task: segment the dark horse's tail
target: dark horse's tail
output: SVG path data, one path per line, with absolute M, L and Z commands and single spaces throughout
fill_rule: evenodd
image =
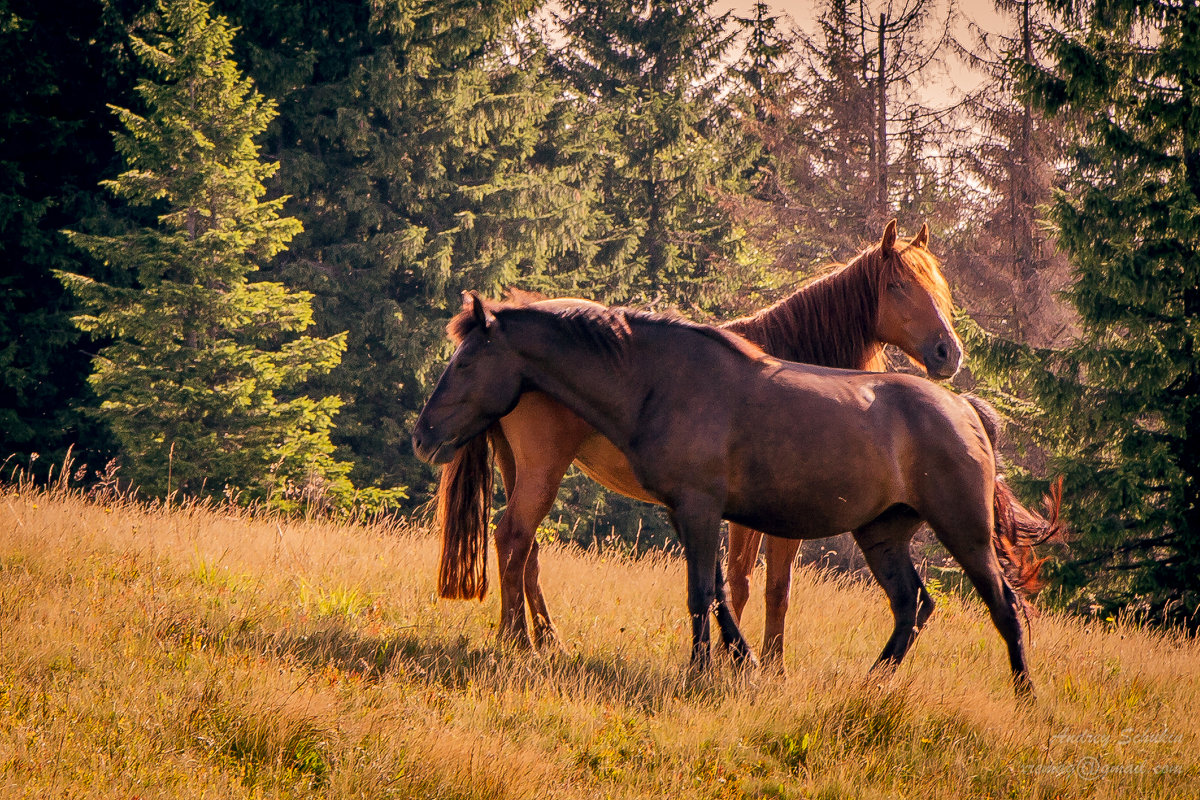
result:
M 441 530 L 442 546 L 439 573 L 439 595 L 448 599 L 483 599 L 487 591 L 487 536 L 493 489 L 493 470 L 488 435 L 483 433 L 468 441 L 442 470 L 437 497 L 436 525 Z
M 1041 576 L 1041 568 L 1046 559 L 1037 557 L 1033 547 L 1048 541 L 1065 539 L 1065 529 L 1059 518 L 1062 496 L 1062 480 L 1061 475 L 1052 485 L 1044 500 L 1047 517 L 1024 507 L 998 474 L 995 483 L 993 545 L 1010 584 L 1024 595 L 1035 595 L 1046 583 Z M 998 446 L 1000 419 L 994 408 L 981 398 L 967 393 L 962 397 L 973 406 L 992 445 L 998 470 L 1000 465 Z

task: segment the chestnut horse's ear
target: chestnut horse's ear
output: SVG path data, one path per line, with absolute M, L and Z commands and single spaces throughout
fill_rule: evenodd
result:
M 911 242 L 911 246 L 916 246 L 928 249 L 929 234 L 927 224 L 923 223 L 922 227 L 918 233 Z
M 897 235 L 897 221 L 893 218 L 885 228 L 880 246 L 882 254 L 886 256 L 894 252 Z
M 486 331 L 490 329 L 495 320 L 494 315 L 486 309 L 479 295 L 474 291 L 464 291 L 462 295 L 464 311 L 470 311 L 476 323 Z

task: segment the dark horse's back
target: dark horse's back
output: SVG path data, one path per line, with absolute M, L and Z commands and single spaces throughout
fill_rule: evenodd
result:
M 973 407 L 958 396 L 925 379 L 893 373 L 856 372 L 781 362 L 767 358 L 754 365 L 759 374 L 715 389 L 725 395 L 730 430 L 726 443 L 727 496 L 725 518 L 786 538 L 819 538 L 857 529 L 896 506 L 908 506 L 925 517 L 930 507 L 941 502 L 945 488 L 925 478 L 950 472 L 956 476 L 954 491 L 976 494 L 986 502 L 995 477 L 993 449 Z M 738 402 L 728 403 L 728 391 L 738 390 Z

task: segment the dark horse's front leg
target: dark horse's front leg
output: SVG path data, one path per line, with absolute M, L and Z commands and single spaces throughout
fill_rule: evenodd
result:
M 710 615 L 714 609 L 725 647 L 731 651 L 739 663 L 755 665 L 757 661 L 748 643 L 742 634 L 730 605 L 719 555 L 720 515 L 714 504 L 709 501 L 695 499 L 674 504 L 671 509 L 671 517 L 684 549 L 687 564 L 688 586 L 688 605 L 692 623 L 692 643 L 691 666 L 697 670 L 706 668 L 711 661 L 710 646 Z

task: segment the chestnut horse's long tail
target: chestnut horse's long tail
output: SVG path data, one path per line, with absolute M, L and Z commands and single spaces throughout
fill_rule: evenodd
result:
M 1023 506 L 1003 479 L 997 476 L 995 483 L 993 545 L 1009 583 L 1022 594 L 1029 596 L 1036 594 L 1045 584 L 1041 576 L 1041 568 L 1046 559 L 1037 557 L 1034 547 L 1052 540 L 1062 541 L 1065 537 L 1065 529 L 1059 518 L 1062 496 L 1062 476 L 1051 484 L 1050 491 L 1043 499 L 1046 517 Z M 968 394 L 963 396 L 975 409 L 992 445 L 998 469 L 999 465 L 998 443 L 1001 422 L 994 408 L 981 398 Z
M 483 599 L 487 591 L 487 537 L 493 489 L 493 469 L 488 434 L 482 433 L 460 448 L 452 460 L 443 467 L 437 495 L 436 525 L 441 530 L 442 544 L 439 572 L 439 595 L 448 599 Z

